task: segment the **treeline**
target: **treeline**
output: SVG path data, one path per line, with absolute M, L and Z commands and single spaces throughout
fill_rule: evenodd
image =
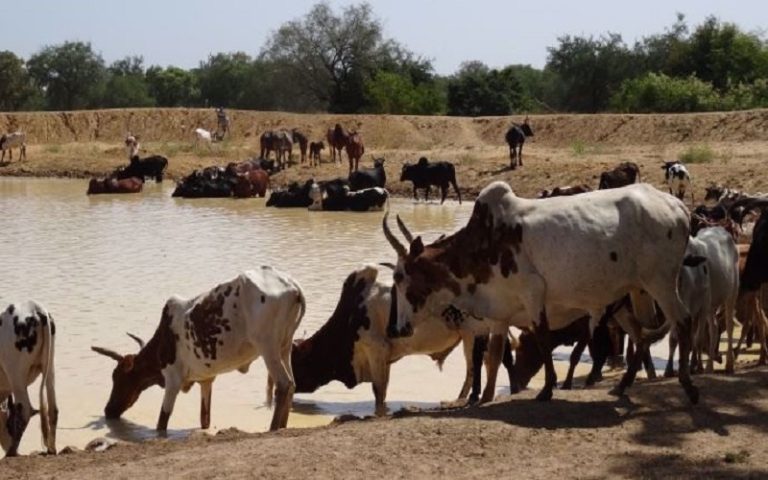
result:
M 45 47 L 25 61 L 10 51 L 0 52 L 0 111 L 31 110 L 65 110 L 132 107 L 210 107 L 307 112 L 478 115 L 504 115 L 531 112 L 687 112 L 768 107 L 768 45 L 761 37 L 712 17 L 690 30 L 682 14 L 666 31 L 642 39 L 629 47 L 617 33 L 599 37 L 563 36 L 549 51 L 544 69 L 519 64 L 497 69 L 476 61 L 465 62 L 452 76 L 436 75 L 431 61 L 412 52 L 395 40 L 384 37 L 381 23 L 366 3 L 334 11 L 326 2 L 315 5 L 304 17 L 282 24 L 254 57 L 242 52 L 214 54 L 193 69 L 153 66 L 145 67 L 142 56 L 131 56 L 108 65 L 89 43 L 71 42 Z

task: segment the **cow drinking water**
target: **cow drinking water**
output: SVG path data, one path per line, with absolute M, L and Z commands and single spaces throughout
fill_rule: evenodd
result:
M 165 432 L 179 391 L 188 392 L 194 383 L 199 383 L 201 390 L 201 429 L 209 428 L 212 384 L 217 375 L 235 370 L 245 373 L 255 359 L 263 357 L 271 378 L 275 379 L 277 387 L 277 402 L 269 430 L 286 427 L 295 385 L 290 360 L 292 338 L 306 310 L 305 298 L 301 288 L 292 278 L 268 266 L 248 271 L 194 298 L 171 297 L 164 306 L 160 322 L 153 337 L 146 344 L 138 339 L 141 350 L 136 354 L 122 355 L 100 347 L 92 349 L 117 361 L 113 376 L 113 388 L 104 411 L 106 418 L 118 418 L 137 401 L 142 391 L 154 385 L 161 385 L 165 391 L 157 426 L 158 431 Z

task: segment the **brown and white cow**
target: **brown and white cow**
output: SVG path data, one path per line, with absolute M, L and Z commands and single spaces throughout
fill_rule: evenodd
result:
M 105 411 L 106 418 L 118 418 L 136 402 L 143 390 L 156 384 L 165 388 L 163 403 L 157 424 L 157 431 L 165 431 L 179 391 L 187 392 L 195 382 L 201 386 L 201 428 L 209 428 L 212 384 L 217 375 L 235 370 L 245 373 L 254 360 L 263 356 L 270 377 L 276 380 L 277 402 L 270 429 L 274 430 L 286 427 L 295 385 L 290 360 L 292 338 L 306 310 L 305 298 L 299 284 L 290 277 L 268 266 L 249 271 L 194 298 L 171 297 L 165 304 L 160 323 L 153 337 L 145 344 L 138 339 L 141 349 L 137 354 L 122 355 L 99 347 L 91 347 L 95 351 L 119 362 L 113 373 L 113 387 Z
M 56 433 L 58 414 L 55 391 L 54 360 L 54 345 L 55 327 L 53 318 L 44 307 L 33 301 L 10 303 L 0 315 L 0 443 L 7 456 L 16 456 L 19 444 L 31 416 L 38 412 L 32 408 L 27 390 L 29 385 L 42 375 L 39 397 L 40 421 L 44 446 L 49 454 L 56 454 Z
M 19 160 L 26 160 L 26 136 L 24 132 L 17 131 L 10 133 L 4 134 L 0 136 L 0 150 L 2 153 L 2 157 L 0 157 L 0 162 L 4 161 L 6 150 L 8 151 L 10 160 L 12 160 L 12 148 L 19 148 L 20 151 Z
M 683 264 L 689 231 L 689 214 L 682 202 L 645 184 L 562 197 L 534 200 L 517 197 L 508 184 L 496 181 L 481 191 L 468 224 L 454 234 L 425 246 L 420 237 L 413 240 L 408 251 L 390 231 L 384 218 L 384 234 L 399 256 L 394 275 L 397 296 L 396 332 L 409 332 L 419 320 L 452 305 L 470 314 L 534 330 L 545 362 L 545 384 L 537 399 L 550 400 L 556 379 L 551 353 L 550 331 L 564 328 L 578 318 L 577 312 L 589 313 L 595 323 L 605 307 L 629 292 L 639 321 L 620 323 L 643 352 L 674 325 L 681 343 L 680 381 L 691 402 L 696 404 L 699 394 L 690 378 L 688 364 L 690 316 L 678 293 L 677 280 Z M 615 393 L 622 394 L 633 383 L 642 355 L 636 355 Z M 659 304 L 666 320 L 658 329 L 652 300 Z
M 353 388 L 361 383 L 371 382 L 374 394 L 376 415 L 386 413 L 386 397 L 391 365 L 407 355 L 428 354 L 441 365 L 446 356 L 462 341 L 466 362 L 466 377 L 458 398 L 466 399 L 472 380 L 472 351 L 474 336 L 459 329 L 459 325 L 449 318 L 434 316 L 419 324 L 412 336 L 400 338 L 388 338 L 387 329 L 390 313 L 392 284 L 384 279 L 392 271 L 373 265 L 366 265 L 351 273 L 344 282 L 336 308 L 330 318 L 317 332 L 307 339 L 294 342 L 291 358 L 297 393 L 310 393 L 334 380 L 342 382 L 347 388 Z

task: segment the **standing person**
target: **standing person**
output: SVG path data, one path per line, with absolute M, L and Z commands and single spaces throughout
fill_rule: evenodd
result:
M 228 117 L 223 107 L 219 107 L 216 109 L 217 119 L 217 135 L 219 138 L 219 140 L 223 139 L 225 135 L 229 132 L 229 128 L 230 122 Z

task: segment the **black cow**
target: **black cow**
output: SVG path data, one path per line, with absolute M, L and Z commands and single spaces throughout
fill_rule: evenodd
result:
M 144 180 L 147 178 L 153 178 L 158 182 L 162 182 L 163 178 L 164 172 L 168 165 L 168 158 L 158 155 L 154 155 L 141 159 L 137 156 L 132 157 L 128 166 L 115 170 L 112 176 L 118 179 L 124 179 L 134 177 Z
M 522 157 L 522 149 L 526 138 L 534 135 L 527 116 L 522 124 L 513 123 L 506 133 L 505 139 L 509 146 L 510 164 L 511 169 L 515 169 L 518 163 L 521 167 L 523 166 Z
M 173 197 L 192 198 L 213 198 L 230 197 L 237 180 L 237 175 L 219 166 L 210 166 L 200 170 L 195 170 L 190 174 L 182 179 L 177 185 L 172 195 Z
M 286 189 L 281 189 L 273 191 L 266 203 L 266 206 L 272 206 L 280 208 L 303 207 L 309 207 L 312 203 L 310 196 L 310 190 L 314 182 L 313 180 L 308 180 L 302 185 L 296 182 L 292 182 Z
M 446 197 L 449 185 L 452 185 L 458 196 L 459 203 L 461 203 L 461 195 L 456 182 L 455 168 L 450 162 L 442 161 L 430 163 L 425 157 L 421 157 L 416 165 L 411 165 L 407 163 L 403 165 L 401 175 L 400 181 L 411 181 L 413 184 L 413 191 L 414 199 L 417 199 L 417 189 L 425 189 L 425 200 L 428 200 L 430 189 L 432 185 L 438 186 L 442 192 L 441 205 Z
M 385 158 L 374 158 L 374 167 L 361 169 L 350 173 L 349 178 L 350 187 L 352 191 L 357 191 L 365 189 L 377 187 L 384 188 L 386 184 L 386 173 L 384 167 Z

